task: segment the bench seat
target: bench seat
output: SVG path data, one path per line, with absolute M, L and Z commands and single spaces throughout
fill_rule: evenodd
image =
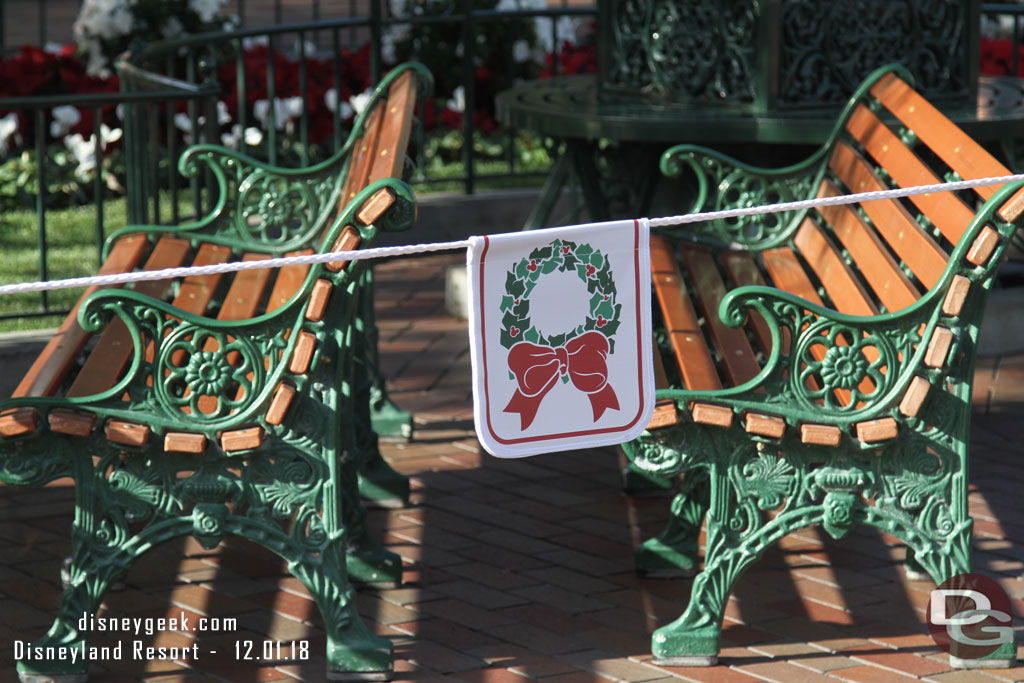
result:
M 908 570 L 925 573 L 939 583 L 970 570 L 970 519 L 967 513 L 967 453 L 971 382 L 981 313 L 1004 250 L 1024 212 L 1023 183 L 803 210 L 654 229 L 651 242 L 659 405 L 645 434 L 623 447 L 639 471 L 660 478 L 685 473 L 666 530 L 637 549 L 638 570 L 650 574 L 692 573 L 697 567 L 698 535 L 706 519 L 707 539 L 702 571 L 695 579 L 689 606 L 678 620 L 657 630 L 651 640 L 656 660 L 671 664 L 711 664 L 717 657 L 723 612 L 733 582 L 775 539 L 807 525 L 819 525 L 839 539 L 856 523 L 868 523 L 898 537 L 908 545 Z M 755 168 L 706 148 L 683 144 L 664 153 L 661 169 L 669 175 L 696 174 L 697 212 L 1011 174 L 1006 168 L 913 89 L 911 76 L 898 66 L 873 72 L 852 97 L 828 142 L 804 163 L 779 169 Z M 1016 657 L 1003 645 L 985 661 L 1006 665 Z M 975 666 L 979 660 L 954 659 L 957 666 Z

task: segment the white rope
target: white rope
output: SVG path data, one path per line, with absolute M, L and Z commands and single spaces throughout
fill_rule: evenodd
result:
M 955 191 L 979 187 L 1013 182 L 1024 181 L 1024 174 L 1011 175 L 942 183 L 889 190 L 867 192 L 758 206 L 649 219 L 650 227 L 661 227 L 735 217 L 758 215 L 856 203 L 884 199 L 906 197 L 944 191 Z
M 15 293 L 33 292 L 78 287 L 118 285 L 131 282 L 172 279 L 183 277 L 300 265 L 379 258 L 464 248 L 469 246 L 469 240 L 426 244 L 372 248 L 357 251 L 335 252 L 226 263 L 212 265 L 169 268 L 165 269 L 73 278 L 44 282 L 10 284 L 0 286 L 0 295 Z
M 194 266 L 106 275 L 81 277 L 50 281 L 0 285 L 0 295 L 55 290 L 64 288 L 117 285 L 132 282 L 158 280 L 268 268 L 381 258 L 466 248 L 471 244 L 469 240 L 388 247 L 370 248 L 356 251 L 338 252 L 234 262 L 204 266 Z M 955 191 L 993 185 L 1024 181 L 1024 174 L 1002 176 L 835 196 L 757 206 L 656 218 L 648 220 L 651 228 L 693 223 L 733 217 L 749 216 L 912 196 L 944 191 Z

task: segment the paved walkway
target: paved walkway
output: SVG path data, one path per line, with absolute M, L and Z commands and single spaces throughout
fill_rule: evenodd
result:
M 667 499 L 623 497 L 617 485 L 623 458 L 614 448 L 505 461 L 481 453 L 473 433 L 466 324 L 443 313 L 443 269 L 464 260 L 461 254 L 392 261 L 378 267 L 381 350 L 396 402 L 418 414 L 415 442 L 386 445 L 385 456 L 414 479 L 414 507 L 371 515 L 385 544 L 404 558 L 406 584 L 397 589 L 359 595 L 360 610 L 376 631 L 395 641 L 398 681 L 500 683 L 536 680 L 564 683 L 599 681 L 895 681 L 913 677 L 949 683 L 1024 679 L 1024 668 L 973 673 L 952 670 L 922 624 L 930 583 L 906 581 L 899 565 L 905 551 L 889 536 L 867 529 L 853 531 L 841 544 L 812 529 L 789 536 L 741 578 L 729 607 L 720 666 L 706 669 L 657 667 L 650 662 L 649 631 L 681 613 L 691 581 L 641 580 L 634 576 L 631 555 L 635 543 L 660 529 L 667 511 Z M 212 552 L 184 540 L 156 549 L 129 573 L 124 590 L 111 595 L 106 605 L 112 615 L 237 617 L 238 631 L 198 635 L 202 649 L 223 642 L 227 658 L 201 658 L 191 669 L 175 662 L 119 662 L 96 672 L 91 681 L 321 681 L 323 637 L 312 601 L 276 558 L 244 542 L 228 542 Z M 984 360 L 977 370 L 970 502 L 975 521 L 975 568 L 998 579 L 1014 599 L 1018 621 L 1024 614 L 1024 526 L 1019 495 L 1024 483 L 1019 428 L 1024 412 L 1024 357 Z M 0 490 L 0 682 L 11 681 L 12 641 L 38 637 L 47 629 L 58 600 L 58 570 L 69 549 L 67 534 L 72 511 L 70 489 L 57 486 L 44 490 Z M 234 641 L 268 641 L 308 640 L 312 659 L 292 664 L 262 666 L 235 662 Z M 168 631 L 141 638 L 146 646 L 190 645 L 194 636 Z

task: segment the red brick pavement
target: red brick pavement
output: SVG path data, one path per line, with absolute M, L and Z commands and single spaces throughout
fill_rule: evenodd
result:
M 393 640 L 397 654 L 395 681 L 495 683 L 537 680 L 565 683 L 600 681 L 891 681 L 912 678 L 946 682 L 1024 679 L 1024 668 L 969 673 L 952 670 L 922 624 L 930 584 L 905 580 L 899 564 L 904 552 L 891 536 L 860 528 L 839 543 L 811 528 L 787 537 L 739 581 L 727 611 L 720 665 L 709 669 L 654 666 L 648 650 L 650 630 L 678 616 L 686 602 L 691 581 L 643 580 L 634 576 L 631 553 L 636 542 L 657 531 L 668 509 L 664 498 L 628 498 L 617 487 L 623 457 L 613 448 L 502 461 L 481 453 L 473 432 L 466 324 L 443 313 L 444 268 L 463 262 L 460 254 L 382 262 L 377 268 L 380 339 L 383 364 L 396 403 L 416 413 L 416 439 L 410 444 L 385 444 L 385 456 L 414 482 L 413 506 L 404 510 L 371 512 L 372 524 L 387 546 L 404 557 L 406 583 L 399 589 L 361 593 L 358 607 L 373 629 Z M 276 558 L 244 541 L 232 540 L 209 552 L 190 539 L 155 548 L 128 576 L 124 590 L 110 595 L 106 608 L 111 615 L 236 617 L 239 630 L 226 633 L 163 633 L 141 637 L 146 648 L 200 643 L 201 650 L 217 649 L 223 654 L 190 662 L 110 662 L 96 668 L 91 681 L 322 681 L 324 641 L 319 616 L 308 594 Z M 976 521 L 975 560 L 977 569 L 1001 581 L 1024 617 L 1024 520 L 1020 515 L 1021 464 L 1017 419 L 1024 415 L 1024 357 L 981 360 L 977 369 L 970 505 Z M 73 507 L 70 488 L 58 485 L 41 490 L 0 489 L 0 681 L 12 680 L 13 641 L 43 635 L 57 603 L 59 564 L 70 548 L 67 533 Z M 309 641 L 309 661 L 260 665 L 236 662 L 235 641 L 266 641 Z

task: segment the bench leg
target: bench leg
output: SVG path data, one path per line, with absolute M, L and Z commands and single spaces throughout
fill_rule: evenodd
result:
M 380 453 L 377 434 L 367 428 L 362 435 L 361 462 L 358 474 L 358 493 L 368 507 L 395 509 L 408 507 L 410 493 L 410 482 L 408 477 L 397 472 L 384 460 Z
M 339 476 L 341 486 L 342 514 L 348 534 L 346 555 L 347 571 L 353 585 L 382 589 L 395 588 L 401 584 L 402 570 L 401 558 L 395 553 L 384 549 L 368 527 L 366 510 L 359 496 L 358 476 L 353 467 L 341 464 Z
M 324 553 L 322 563 L 305 553 L 297 561 L 289 561 L 289 569 L 310 591 L 322 615 L 327 642 L 327 680 L 337 681 L 389 680 L 393 667 L 393 645 L 390 640 L 371 633 L 357 612 L 355 591 L 347 587 L 343 578 L 345 570 L 342 565 L 340 544 L 334 544 Z
M 635 551 L 634 556 L 637 575 L 654 578 L 667 578 L 693 576 L 697 562 L 699 535 L 708 504 L 708 476 L 701 470 L 692 470 L 683 477 L 684 490 L 675 496 L 670 507 L 670 517 L 665 529 L 657 536 L 642 543 Z
M 412 414 L 397 407 L 388 396 L 383 385 L 383 377 L 377 379 L 371 390 L 371 415 L 373 430 L 383 438 L 401 441 L 411 441 L 414 427 Z
M 385 386 L 385 379 L 380 370 L 379 345 L 379 332 L 375 322 L 374 284 L 372 268 L 366 268 L 363 285 L 360 292 L 360 315 L 363 334 L 363 355 L 369 383 L 369 403 L 372 428 L 381 438 L 408 441 L 412 439 L 414 426 L 412 414 L 397 407 L 388 396 Z
M 90 646 L 90 630 L 78 628 L 83 615 L 97 615 L 107 590 L 123 576 L 132 559 L 121 544 L 102 538 L 111 529 L 100 529 L 97 509 L 100 502 L 91 457 L 74 459 L 69 457 L 75 482 L 76 511 L 71 530 L 72 555 L 67 566 L 67 583 L 61 595 L 57 616 L 47 634 L 26 648 L 30 651 L 20 657 L 15 646 L 18 676 L 21 683 L 77 683 L 87 681 L 89 662 L 80 656 L 72 658 L 71 650 L 82 651 Z M 46 653 L 48 647 L 59 656 L 55 659 L 37 659 L 31 654 Z M 70 445 L 64 445 L 68 453 L 74 453 Z

